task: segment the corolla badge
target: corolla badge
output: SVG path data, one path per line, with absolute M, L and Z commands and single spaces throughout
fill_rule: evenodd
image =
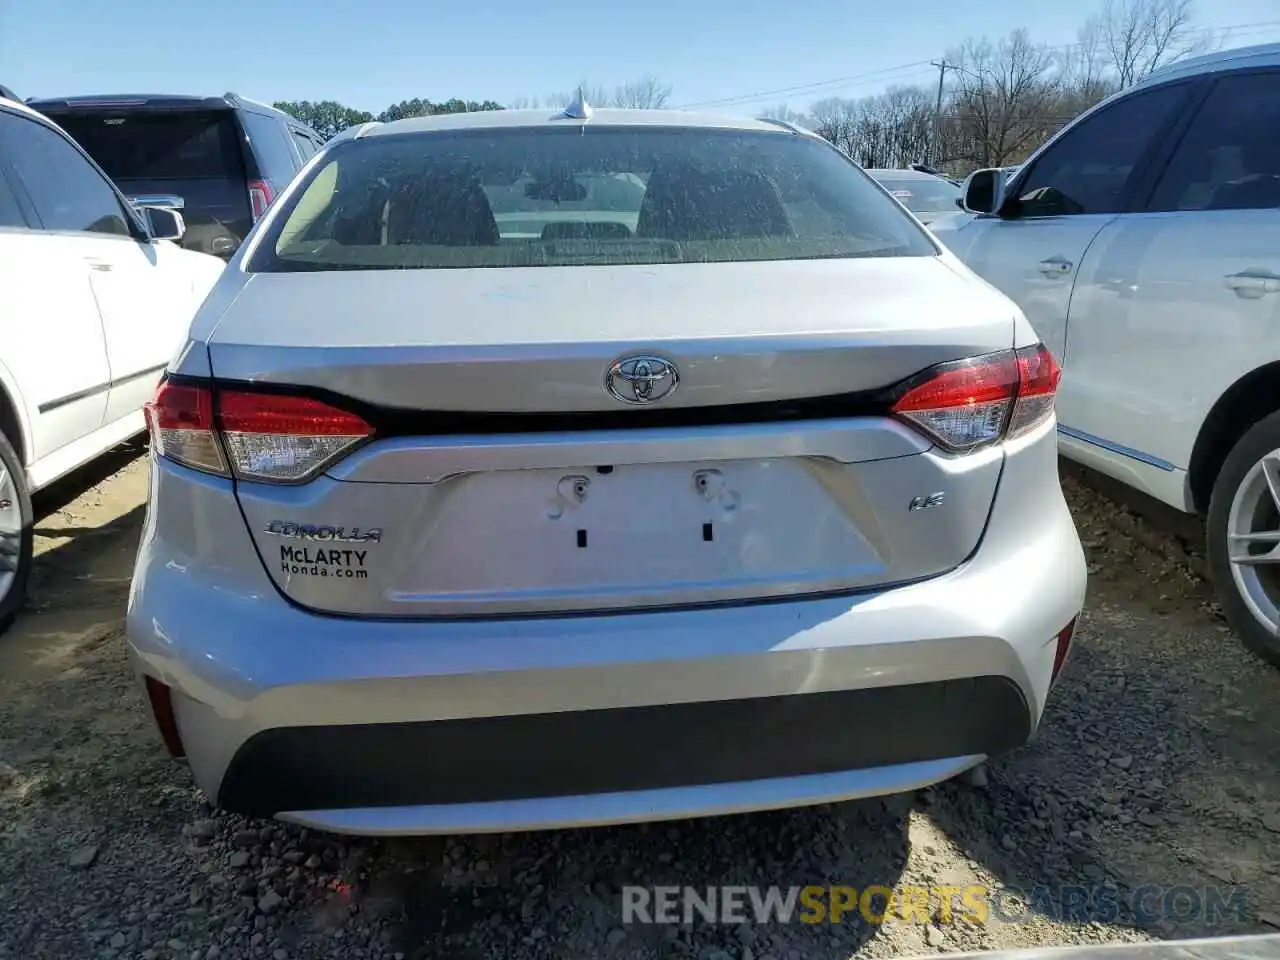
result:
M 649 404 L 663 399 L 674 393 L 679 384 L 678 370 L 673 363 L 655 356 L 629 356 L 617 360 L 610 365 L 605 376 L 605 387 L 610 395 L 621 402 L 632 404 Z
M 366 528 L 324 525 L 302 524 L 290 521 L 272 520 L 265 527 L 265 533 L 289 539 L 349 543 L 380 543 L 383 532 L 381 528 Z

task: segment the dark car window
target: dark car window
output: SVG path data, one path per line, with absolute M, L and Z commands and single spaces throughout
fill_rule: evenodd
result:
M 244 177 L 236 130 L 230 110 L 157 112 L 145 111 L 58 113 L 51 115 L 94 159 L 113 180 L 134 180 L 235 179 Z
M 292 135 L 304 163 L 317 153 L 316 145 L 309 137 L 302 133 L 297 131 L 292 131 Z
M 46 230 L 86 232 L 130 237 L 130 230 L 120 200 L 106 179 L 63 137 L 42 123 L 6 113 L 0 113 L 0 147 L 10 160 Z
M 28 226 L 25 216 L 3 169 L 0 169 L 0 228 L 24 228 Z
M 340 144 L 311 174 L 274 221 L 251 270 L 278 270 L 545 266 L 937 255 L 929 236 L 836 150 L 815 138 L 776 133 L 656 127 L 580 130 L 556 127 L 380 136 Z
M 1118 100 L 1077 124 L 1041 155 L 1017 187 L 1018 216 L 1031 217 L 1119 212 L 1131 175 L 1147 148 L 1184 102 L 1188 89 L 1185 84 L 1175 84 L 1133 94 Z
M 1280 71 L 1222 77 L 1218 81 L 1187 130 L 1157 186 L 1147 209 L 1159 211 L 1250 209 L 1280 207 Z
M 961 196 L 960 188 L 944 180 L 923 178 L 895 179 L 886 177 L 880 180 L 881 184 L 910 210 L 916 213 L 957 212 L 956 200 Z
M 298 162 L 289 141 L 285 125 L 274 118 L 242 110 L 240 117 L 244 124 L 262 174 L 268 179 L 278 182 L 280 186 L 292 179 L 298 168 Z

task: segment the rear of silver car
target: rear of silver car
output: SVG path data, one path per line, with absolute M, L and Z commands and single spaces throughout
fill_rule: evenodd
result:
M 759 809 L 904 790 L 947 777 L 1032 735 L 1084 596 L 1083 556 L 1058 483 L 1052 404 L 1057 368 L 1010 303 L 973 278 L 831 148 L 791 132 L 614 127 L 529 129 L 378 135 L 331 151 L 289 191 L 212 295 L 149 412 L 153 443 L 151 499 L 130 604 L 128 637 L 169 750 L 189 759 L 198 782 L 220 806 L 345 831 L 407 833 L 513 829 Z M 454 226 L 422 226 L 423 193 L 431 211 L 457 210 Z M 414 196 L 385 191 L 412 156 Z M 707 156 L 732 160 L 711 190 Z M 681 151 L 701 152 L 701 165 L 661 165 Z M 823 212 L 857 230 L 806 227 Z M 714 207 L 726 184 L 739 191 L 734 211 Z M 461 142 L 470 168 L 461 176 L 448 151 Z

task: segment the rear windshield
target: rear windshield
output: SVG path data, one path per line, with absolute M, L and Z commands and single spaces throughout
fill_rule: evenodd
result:
M 791 134 L 671 128 L 589 127 L 488 130 L 381 136 L 342 143 L 313 171 L 274 221 L 249 269 L 263 271 L 635 264 L 883 256 L 936 255 L 930 239 L 842 155 L 821 141 Z
M 165 113 L 124 111 L 117 113 L 50 114 L 52 118 L 79 142 L 113 180 L 169 180 L 244 177 L 236 126 L 230 111 L 188 111 Z
M 939 179 L 893 179 L 885 178 L 880 181 L 902 204 L 915 213 L 957 212 L 956 200 L 961 196 L 960 188 L 946 181 Z

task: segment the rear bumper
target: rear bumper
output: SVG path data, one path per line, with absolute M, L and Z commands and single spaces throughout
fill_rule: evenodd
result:
M 196 781 L 223 806 L 346 833 L 421 833 L 526 829 L 691 816 L 800 805 L 909 790 L 953 775 L 992 754 L 1017 746 L 1034 733 L 1048 693 L 1057 633 L 1081 611 L 1085 589 L 1084 555 L 1059 487 L 1051 427 L 1011 451 L 982 547 L 962 567 L 942 577 L 896 589 L 811 600 L 631 614 L 440 623 L 375 621 L 315 616 L 286 603 L 271 584 L 246 535 L 238 509 L 226 483 L 165 463 L 152 463 L 152 495 L 130 599 L 128 635 L 137 668 L 171 687 L 179 729 Z
M 465 719 L 275 728 L 256 733 L 236 752 L 221 783 L 218 801 L 227 808 L 268 816 L 287 811 L 387 806 L 448 805 L 660 790 L 698 784 L 720 784 L 920 763 L 938 758 L 999 753 L 1022 744 L 1031 733 L 1032 718 L 1020 688 L 1006 677 L 986 677 L 874 688 L 706 702 Z

